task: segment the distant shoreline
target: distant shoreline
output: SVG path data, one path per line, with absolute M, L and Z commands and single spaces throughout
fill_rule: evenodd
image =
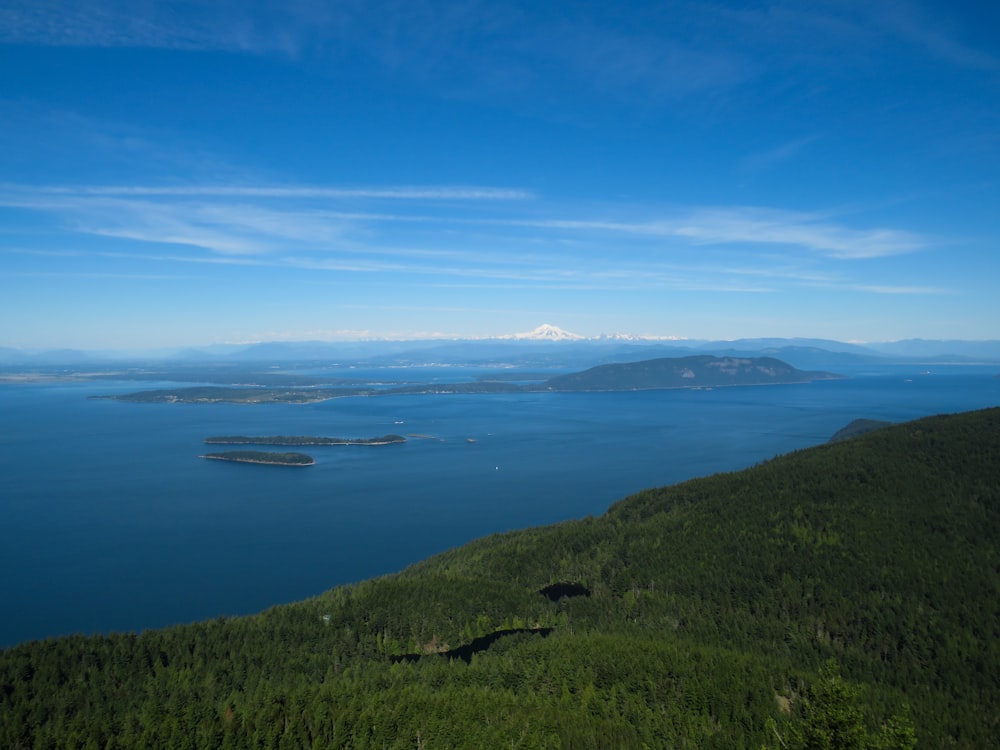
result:
M 283 446 L 342 446 L 349 445 L 372 446 L 382 446 L 405 443 L 407 439 L 400 435 L 388 435 L 372 438 L 349 438 L 310 436 L 263 436 L 257 437 L 241 436 L 212 436 L 204 439 L 204 443 L 214 445 L 260 445 Z
M 87 398 L 140 403 L 194 404 L 220 404 L 224 403 L 250 405 L 273 404 L 301 405 L 318 403 L 337 398 L 412 395 L 472 395 L 486 394 L 495 395 L 496 391 L 485 389 L 478 391 L 470 389 L 462 390 L 446 390 L 437 385 L 426 389 L 395 390 L 372 393 L 349 393 L 307 397 L 303 396 L 297 399 L 271 399 L 266 392 L 255 393 L 253 399 L 248 399 L 235 388 L 230 389 L 232 394 L 219 393 L 212 398 L 189 397 L 182 392 L 188 389 L 178 389 L 166 396 L 163 392 L 141 391 L 123 395 L 91 396 Z M 543 385 L 528 387 L 517 390 L 507 389 L 504 393 L 521 394 L 606 393 L 626 393 L 644 391 L 673 390 L 707 390 L 723 388 L 738 388 L 783 385 L 805 385 L 816 382 L 848 379 L 845 375 L 825 374 L 824 375 L 801 380 L 779 380 L 771 382 L 731 383 L 712 383 L 681 385 L 666 384 L 662 385 L 611 387 L 588 387 L 576 389 L 547 387 Z M 228 390 L 220 386 L 219 391 Z
M 554 376 L 539 383 L 521 385 L 485 380 L 457 383 L 414 383 L 385 388 L 366 387 L 294 386 L 225 386 L 215 385 L 189 386 L 93 397 L 140 403 L 212 403 L 277 404 L 314 403 L 334 398 L 355 396 L 517 394 L 580 392 L 628 392 L 648 390 L 707 389 L 761 385 L 786 385 L 844 378 L 831 372 L 802 370 L 773 357 L 753 357 L 692 355 L 683 357 L 662 357 L 646 360 L 598 365 L 581 371 Z

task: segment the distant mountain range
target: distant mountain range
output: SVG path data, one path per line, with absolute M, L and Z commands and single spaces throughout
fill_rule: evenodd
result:
M 129 361 L 167 362 L 177 364 L 218 363 L 285 363 L 326 362 L 375 366 L 415 366 L 442 365 L 556 367 L 575 368 L 669 356 L 704 355 L 750 357 L 775 357 L 803 369 L 891 363 L 1000 363 L 1000 340 L 969 341 L 912 339 L 892 342 L 858 344 L 818 338 L 759 338 L 728 340 L 703 340 L 641 336 L 623 333 L 606 334 L 587 338 L 547 323 L 531 331 L 480 339 L 374 340 L 342 342 L 308 341 L 283 341 L 138 352 L 61 350 L 31 350 L 0 347 L 0 366 L 77 366 Z

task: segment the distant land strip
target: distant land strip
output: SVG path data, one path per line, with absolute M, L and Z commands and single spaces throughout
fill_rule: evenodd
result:
M 705 355 L 674 358 L 663 358 L 627 363 L 601 365 L 576 373 L 557 376 L 540 383 L 522 385 L 506 382 L 486 381 L 450 384 L 430 383 L 387 388 L 292 388 L 201 386 L 145 391 L 118 395 L 93 397 L 143 403 L 310 403 L 339 397 L 393 395 L 628 391 L 691 388 L 704 388 L 805 383 L 821 380 L 841 379 L 845 376 L 825 372 L 800 370 L 782 361 L 767 357 L 718 357 Z
M 315 436 L 213 436 L 205 438 L 205 444 L 297 446 L 314 445 L 321 446 L 352 445 L 381 446 L 406 442 L 406 438 L 400 435 L 390 434 L 384 436 L 368 438 L 350 438 Z

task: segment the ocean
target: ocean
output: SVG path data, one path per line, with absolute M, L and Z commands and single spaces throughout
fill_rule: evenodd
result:
M 0 647 L 61 634 L 140 630 L 225 615 L 247 614 L 316 594 L 333 586 L 390 573 L 433 554 L 492 533 L 602 513 L 613 502 L 639 490 L 746 467 L 779 454 L 820 444 L 855 417 L 895 421 L 1000 405 L 997 367 L 913 367 L 855 373 L 850 379 L 783 386 L 607 393 L 394 396 L 341 398 L 305 405 L 137 404 L 87 397 L 178 385 L 112 381 L 0 384 Z M 317 459 L 311 468 L 290 468 L 199 460 L 207 436 L 224 434 L 371 437 L 389 433 L 416 435 L 400 446 L 311 446 L 302 450 Z M 454 367 L 438 379 L 455 379 Z

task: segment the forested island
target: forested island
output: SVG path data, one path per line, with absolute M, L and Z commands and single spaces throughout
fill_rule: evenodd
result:
M 659 358 L 637 362 L 601 365 L 584 371 L 550 378 L 542 384 L 543 389 L 562 391 L 609 391 L 743 386 L 802 383 L 841 378 L 833 373 L 800 370 L 782 361 L 769 357 L 719 357 L 704 355 L 675 358 Z
M 295 388 L 200 386 L 144 391 L 127 394 L 93 397 L 143 403 L 309 403 L 338 397 L 437 394 L 479 394 L 584 391 L 623 391 L 686 388 L 704 388 L 792 384 L 835 379 L 843 376 L 826 372 L 800 370 L 782 361 L 768 357 L 719 357 L 705 355 L 699 356 L 660 358 L 637 362 L 602 365 L 579 372 L 522 385 L 504 380 L 484 380 L 454 384 L 424 383 L 383 387 L 299 387 Z
M 902 423 L 773 459 L 746 469 L 641 492 L 616 503 L 601 516 L 490 536 L 438 555 L 397 574 L 342 587 L 255 615 L 132 633 L 47 639 L 0 651 L 0 747 L 371 748 L 688 748 L 798 750 L 805 748 L 988 748 L 1000 739 L 1000 571 L 997 567 L 1000 509 L 1000 408 Z
M 384 436 L 368 438 L 349 438 L 314 436 L 214 436 L 205 438 L 204 443 L 209 444 L 246 445 L 303 446 L 326 446 L 349 445 L 380 446 L 403 443 L 407 441 L 402 435 L 390 434 Z
M 305 454 L 293 452 L 236 451 L 225 451 L 205 454 L 199 457 L 206 459 L 246 463 L 288 466 L 306 466 L 313 465 L 316 461 L 310 456 Z

